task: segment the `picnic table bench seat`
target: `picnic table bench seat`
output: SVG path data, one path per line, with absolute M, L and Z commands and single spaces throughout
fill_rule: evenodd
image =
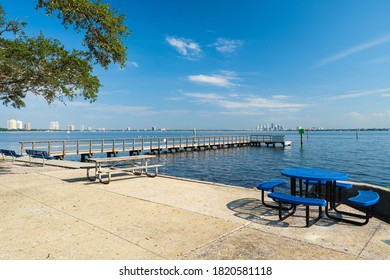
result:
M 287 186 L 287 182 L 283 180 L 270 180 L 258 184 L 256 187 L 257 189 L 261 190 L 261 201 L 264 206 L 272 208 L 278 208 L 278 206 L 276 205 L 267 204 L 265 201 L 265 192 L 274 192 L 274 189 L 277 187 Z
M 351 189 L 353 187 L 352 184 L 348 183 L 340 182 L 341 181 L 336 181 L 336 187 L 342 189 Z M 318 184 L 318 181 L 314 180 L 308 180 L 308 183 L 311 184 Z M 321 184 L 326 185 L 326 182 L 322 181 L 321 180 Z
M 356 218 L 363 219 L 363 221 L 347 219 L 342 217 L 332 216 L 331 217 L 337 220 L 357 225 L 364 225 L 368 223 L 370 218 L 373 216 L 373 209 L 374 205 L 378 203 L 380 199 L 380 197 L 378 193 L 374 191 L 364 190 L 358 190 L 356 196 L 351 197 L 346 200 L 346 205 L 353 206 L 361 210 L 366 214 L 363 215 L 361 214 L 338 210 L 336 205 L 333 205 L 333 209 L 334 209 L 336 213 L 347 216 L 355 217 Z
M 279 220 L 283 220 L 295 213 L 297 205 L 302 205 L 306 206 L 306 227 L 309 227 L 318 221 L 322 216 L 322 207 L 325 207 L 327 205 L 327 201 L 323 199 L 319 198 L 304 197 L 291 195 L 289 194 L 278 192 L 273 192 L 268 194 L 268 196 L 278 203 Z M 311 221 L 310 220 L 310 206 L 319 206 L 319 213 L 318 217 Z M 283 203 L 292 205 L 292 212 L 287 211 L 287 215 L 283 215 L 283 209 L 282 205 Z

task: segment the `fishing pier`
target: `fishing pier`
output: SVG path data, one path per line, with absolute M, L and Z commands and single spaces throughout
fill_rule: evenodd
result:
M 231 136 L 196 136 L 174 137 L 160 137 L 138 138 L 102 139 L 88 139 L 66 140 L 28 141 L 20 142 L 21 146 L 21 153 L 24 154 L 26 149 L 46 151 L 49 156 L 62 160 L 65 156 L 74 155 L 80 155 L 82 162 L 96 154 L 101 153 L 106 153 L 107 157 L 115 156 L 119 153 L 126 152 L 130 155 L 149 154 L 171 153 L 175 152 L 204 150 L 248 146 L 259 146 L 275 147 L 278 145 L 283 147 L 291 145 L 291 141 L 286 141 L 284 135 L 253 135 Z

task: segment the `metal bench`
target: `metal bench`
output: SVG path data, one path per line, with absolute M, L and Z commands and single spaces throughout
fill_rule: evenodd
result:
M 283 220 L 295 213 L 297 205 L 302 205 L 306 206 L 306 227 L 309 227 L 318 221 L 322 216 L 322 207 L 325 207 L 327 205 L 327 201 L 323 199 L 319 198 L 315 198 L 295 196 L 283 193 L 277 192 L 273 192 L 268 194 L 268 198 L 269 197 L 275 200 L 278 204 L 279 220 Z M 319 206 L 319 213 L 318 217 L 311 221 L 310 220 L 310 206 Z M 283 210 L 282 205 L 283 203 L 292 205 L 292 212 L 287 211 L 287 214 L 283 216 Z
M 54 158 L 49 156 L 49 154 L 45 151 L 39 150 L 35 150 L 27 149 L 25 150 L 29 157 L 29 162 L 31 165 L 31 159 L 34 158 L 42 158 L 43 160 L 43 166 L 45 166 L 45 158 L 46 160 L 50 159 L 54 159 Z
M 144 173 L 149 177 L 155 177 L 158 172 L 158 167 L 164 166 L 160 164 L 155 164 L 151 165 L 147 163 L 153 159 L 157 156 L 151 155 L 137 155 L 135 156 L 127 156 L 108 158 L 89 158 L 88 161 L 95 163 L 95 167 L 91 166 L 86 167 L 87 171 L 87 177 L 90 181 L 94 181 L 99 178 L 100 183 L 109 184 L 111 180 L 111 173 L 132 173 L 136 175 L 141 175 Z M 94 170 L 94 176 L 90 176 L 90 170 Z M 103 175 L 107 173 L 107 180 L 103 180 Z M 149 169 L 155 169 L 154 173 L 149 172 Z
M 156 177 L 158 173 L 158 167 L 164 166 L 160 164 L 154 164 L 156 165 L 135 166 L 122 168 L 116 167 L 103 168 L 98 171 L 97 176 L 101 183 L 105 184 L 109 184 L 111 181 L 111 174 L 116 173 L 132 173 L 138 175 L 142 175 L 143 171 L 149 177 Z M 102 174 L 107 174 L 108 176 L 106 181 L 105 182 L 102 178 Z M 150 173 L 147 169 L 151 169 L 153 168 L 155 169 L 154 173 Z M 87 172 L 88 172 L 87 176 L 90 178 L 89 174 L 88 168 Z
M 15 158 L 20 157 L 22 157 L 22 155 L 16 154 L 16 152 L 14 150 L 0 149 L 0 154 L 1 152 L 3 158 L 4 160 L 5 156 L 7 156 L 12 157 L 12 163 L 14 162 Z
M 379 194 L 377 192 L 365 190 L 358 190 L 358 194 L 355 196 L 347 199 L 346 205 L 353 206 L 365 213 L 365 215 L 354 213 L 338 210 L 337 207 L 339 205 L 333 205 L 333 209 L 334 209 L 336 213 L 347 216 L 354 217 L 359 219 L 363 219 L 363 221 L 355 220 L 348 219 L 327 214 L 329 216 L 332 218 L 340 221 L 357 225 L 364 225 L 368 223 L 370 218 L 373 216 L 373 209 L 374 205 L 378 203 L 380 198 Z

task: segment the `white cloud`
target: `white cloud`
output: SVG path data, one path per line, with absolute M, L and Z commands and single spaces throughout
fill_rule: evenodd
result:
M 133 61 L 129 61 L 128 64 L 133 67 L 135 68 L 139 68 L 139 64 L 137 62 Z
M 364 115 L 357 112 L 353 112 L 355 111 L 351 112 L 350 111 L 349 116 L 352 117 L 354 119 L 361 121 L 365 120 L 366 119 L 366 115 L 365 117 Z
M 380 95 L 386 97 L 386 96 L 390 96 L 390 88 L 384 88 L 382 89 L 369 90 L 361 91 L 355 91 L 348 93 L 335 96 L 329 98 L 329 100 L 333 100 L 350 99 L 356 98 L 373 95 Z
M 291 96 L 283 95 L 273 95 L 272 97 L 275 99 L 279 99 L 279 100 L 291 98 Z
M 70 109 L 73 108 L 77 109 L 82 107 L 84 112 L 93 112 L 97 115 L 110 113 L 108 114 L 113 115 L 132 115 L 137 116 L 141 115 L 146 116 L 150 116 L 158 113 L 150 107 L 142 106 L 132 106 L 113 104 L 105 104 L 97 102 L 92 105 L 88 102 L 84 101 L 76 101 L 74 102 L 69 102 L 66 107 Z
M 243 41 L 241 40 L 230 40 L 223 38 L 219 37 L 216 42 L 210 46 L 212 46 L 215 47 L 218 52 L 225 54 L 230 54 L 236 51 L 236 49 L 242 46 L 243 45 Z
M 200 74 L 202 75 L 190 75 L 188 76 L 188 80 L 193 81 L 191 82 L 201 83 L 205 84 L 218 86 L 223 87 L 228 87 L 232 85 L 230 81 L 229 82 L 229 78 L 218 75 L 204 75 Z
M 238 85 L 232 82 L 234 80 L 238 80 L 234 72 L 228 71 L 221 71 L 221 74 L 207 75 L 199 74 L 201 75 L 190 75 L 187 77 L 189 81 L 204 84 L 217 86 L 222 87 L 230 87 Z
M 390 118 L 390 110 L 384 110 L 386 111 L 379 112 L 372 114 L 375 116 L 373 117 L 382 118 L 386 118 L 386 120 L 389 116 Z
M 390 35 L 386 35 L 386 36 L 381 37 L 365 43 L 356 46 L 343 51 L 330 56 L 322 60 L 312 67 L 312 69 L 314 69 L 322 66 L 339 60 L 352 55 L 359 52 L 369 49 L 382 44 L 386 43 L 390 41 Z
M 222 99 L 223 97 L 217 94 L 213 93 L 185 93 L 184 95 L 186 96 L 195 98 L 195 101 L 199 102 L 200 100 L 203 104 L 205 102 L 214 102 L 214 101 Z
M 222 108 L 231 110 L 240 109 L 254 109 L 287 110 L 297 110 L 305 106 L 304 104 L 292 103 L 284 102 L 280 100 L 273 98 L 254 97 L 252 96 L 247 97 L 243 96 L 224 96 L 220 94 L 212 93 L 186 93 L 185 96 L 194 98 L 194 101 L 200 103 L 208 103 Z
M 196 59 L 200 58 L 201 54 L 201 49 L 198 43 L 195 42 L 189 39 L 180 38 L 176 38 L 171 36 L 166 36 L 166 41 L 173 47 L 184 57 L 188 59 Z

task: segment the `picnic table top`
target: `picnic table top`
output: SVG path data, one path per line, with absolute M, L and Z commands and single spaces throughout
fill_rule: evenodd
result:
M 117 157 L 99 158 L 91 158 L 87 159 L 88 162 L 101 163 L 121 162 L 124 161 L 133 161 L 138 160 L 151 159 L 157 157 L 154 155 L 135 155 L 133 156 L 125 156 Z

